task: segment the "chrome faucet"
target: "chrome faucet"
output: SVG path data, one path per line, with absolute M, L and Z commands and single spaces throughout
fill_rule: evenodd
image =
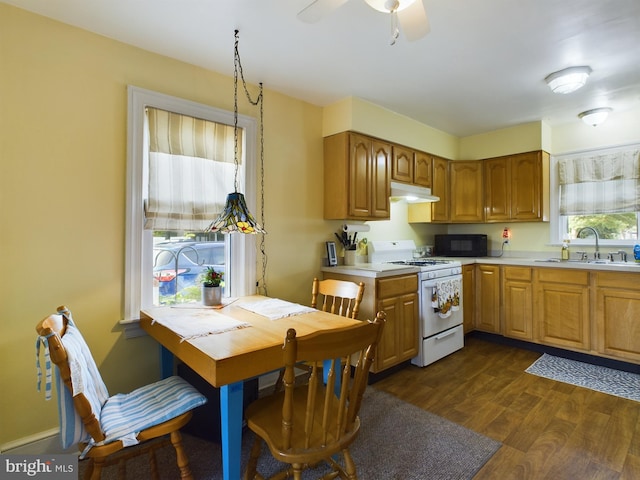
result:
M 597 232 L 593 227 L 587 226 L 582 228 L 577 232 L 576 237 L 576 238 L 580 238 L 580 234 L 585 230 L 590 230 L 588 231 L 594 232 L 593 233 L 595 237 L 595 246 L 594 259 L 598 260 L 599 258 L 600 260 L 599 241 L 599 236 Z

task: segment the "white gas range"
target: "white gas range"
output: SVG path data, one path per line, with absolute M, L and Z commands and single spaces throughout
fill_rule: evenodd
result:
M 384 264 L 413 266 L 419 268 L 419 327 L 420 335 L 418 355 L 412 359 L 412 364 L 423 367 L 430 364 L 464 347 L 462 295 L 462 270 L 461 263 L 457 261 L 420 257 L 412 240 L 401 240 L 399 241 L 370 241 L 368 245 L 369 261 L 371 265 Z

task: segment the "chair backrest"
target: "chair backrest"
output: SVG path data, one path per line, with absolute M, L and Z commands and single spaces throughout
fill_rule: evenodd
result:
M 39 322 L 36 327 L 37 334 L 47 339 L 51 361 L 58 367 L 60 376 L 65 386 L 72 397 L 73 407 L 80 418 L 86 432 L 97 442 L 104 440 L 105 436 L 99 422 L 100 407 L 108 397 L 108 393 L 87 346 L 84 340 L 71 319 L 69 311 L 61 305 L 58 309 L 58 314 L 50 315 Z M 68 334 L 66 341 L 74 350 L 74 354 L 70 354 L 63 341 L 63 337 Z M 61 425 L 63 436 L 66 430 L 65 426 Z M 74 387 L 73 380 L 82 384 Z M 70 433 L 78 426 L 70 426 Z M 63 397 L 64 392 L 59 391 L 58 396 Z M 61 409 L 64 401 L 61 397 Z M 79 387 L 85 391 L 78 392 Z M 92 371 L 87 376 L 87 370 Z
M 311 307 L 316 308 L 339 315 L 357 319 L 359 311 L 359 307 L 363 297 L 365 285 L 361 281 L 359 284 L 352 282 L 332 279 L 320 280 L 313 278 Z M 317 305 L 320 300 L 320 306 Z
M 364 321 L 355 326 L 334 330 L 327 330 L 297 338 L 295 329 L 289 329 L 285 338 L 284 351 L 285 372 L 284 377 L 284 396 L 282 412 L 283 449 L 327 450 L 342 445 L 347 446 L 355 437 L 359 429 L 359 421 L 358 414 L 367 383 L 368 375 L 384 325 L 386 314 L 380 311 L 374 321 Z M 312 365 L 312 371 L 308 384 L 295 387 L 295 365 L 303 360 Z M 322 376 L 323 360 L 333 359 L 324 385 Z M 297 397 L 297 409 L 306 404 L 305 415 L 294 415 Z M 339 378 L 339 396 L 334 392 Z

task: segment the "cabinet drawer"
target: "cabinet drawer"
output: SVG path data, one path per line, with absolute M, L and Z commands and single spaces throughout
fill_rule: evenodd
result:
M 527 282 L 531 281 L 531 268 L 525 267 L 513 267 L 509 266 L 504 268 L 504 280 L 528 281 Z
M 377 279 L 377 298 L 383 298 L 392 297 L 408 293 L 416 292 L 418 289 L 418 281 L 417 274 L 413 274 L 409 275 L 399 276 Z
M 640 273 L 625 273 L 621 272 L 609 273 L 602 273 L 600 272 L 595 274 L 596 278 L 596 286 L 601 287 L 610 287 L 634 290 L 638 290 L 640 283 Z
M 535 270 L 538 282 L 557 283 L 564 283 L 580 285 L 588 285 L 589 281 L 589 271 L 568 270 L 556 268 L 539 268 Z

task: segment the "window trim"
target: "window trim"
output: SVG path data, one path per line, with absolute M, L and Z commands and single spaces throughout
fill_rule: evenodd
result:
M 631 149 L 640 147 L 639 143 L 631 143 L 617 146 L 577 151 L 554 155 L 550 157 L 549 181 L 550 191 L 549 197 L 550 217 L 550 235 L 549 246 L 561 246 L 563 242 L 561 232 L 566 230 L 566 219 L 559 214 L 559 195 L 558 160 L 569 157 L 595 153 L 609 153 L 621 150 Z M 600 239 L 598 243 L 602 246 L 623 247 L 633 247 L 639 240 L 616 240 Z M 593 246 L 594 242 L 592 238 L 586 238 L 582 239 L 571 239 L 571 246 Z M 640 236 L 640 213 L 636 213 L 638 220 L 638 231 Z
M 234 125 L 234 113 L 176 97 L 128 85 L 127 158 L 126 217 L 124 301 L 123 324 L 138 322 L 141 309 L 152 305 L 152 289 L 143 290 L 143 270 L 152 271 L 152 255 L 143 258 L 144 249 L 152 250 L 152 232 L 144 230 L 143 191 L 143 158 L 145 135 L 144 123 L 146 106 L 150 106 L 230 125 Z M 227 279 L 229 296 L 239 296 L 253 294 L 256 290 L 256 235 L 241 235 L 227 235 L 230 249 L 234 253 L 229 259 L 231 276 Z M 246 115 L 238 115 L 238 126 L 245 130 L 245 176 L 244 195 L 249 206 L 255 205 L 256 163 L 256 146 L 254 140 L 257 133 L 257 121 Z

